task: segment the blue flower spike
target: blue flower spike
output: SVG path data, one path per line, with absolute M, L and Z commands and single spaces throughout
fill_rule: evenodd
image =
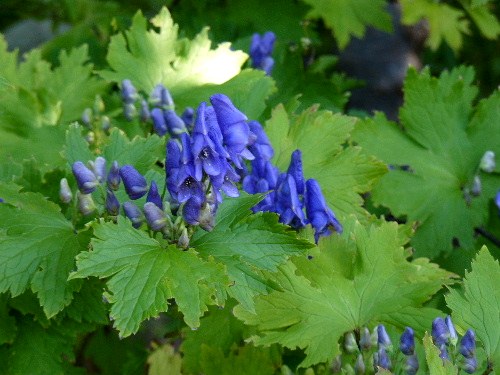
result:
M 136 200 L 142 197 L 147 193 L 148 189 L 146 179 L 131 165 L 126 165 L 121 167 L 119 173 L 122 180 L 124 184 L 126 192 L 130 199 Z
M 400 351 L 404 354 L 408 356 L 414 354 L 415 344 L 414 332 L 412 328 L 408 327 L 406 327 L 400 339 Z
M 432 324 L 432 336 L 433 340 L 436 345 L 436 346 L 440 347 L 448 342 L 449 336 L 449 330 L 446 324 L 445 320 L 440 317 L 439 317 L 435 319 L 434 320 Z
M 74 175 L 76 179 L 78 187 L 81 193 L 85 194 L 89 194 L 96 190 L 96 187 L 100 184 L 95 174 L 80 161 L 78 161 L 73 164 L 72 169 Z
M 132 226 L 137 229 L 141 226 L 144 221 L 144 216 L 141 211 L 134 203 L 130 202 L 126 202 L 124 203 L 123 204 L 123 209 L 125 214 L 127 218 L 129 218 L 132 223 Z
M 312 226 L 315 230 L 315 242 L 318 243 L 320 236 L 325 236 L 330 235 L 332 230 L 338 233 L 342 233 L 343 228 L 335 216 L 333 212 L 327 205 L 318 182 L 314 179 L 309 179 L 306 183 L 305 203 L 306 209 L 307 217 Z
M 460 343 L 459 350 L 462 355 L 467 358 L 471 358 L 475 356 L 476 345 L 475 340 L 475 335 L 473 330 L 469 329 L 468 329 L 462 338 Z

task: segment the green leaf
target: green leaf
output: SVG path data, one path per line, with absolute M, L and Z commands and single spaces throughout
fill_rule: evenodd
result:
M 229 278 L 233 284 L 227 288 L 227 292 L 249 310 L 253 310 L 253 303 L 252 299 L 255 295 L 264 294 L 276 287 L 272 282 L 268 282 L 262 271 L 275 272 L 280 264 L 284 264 L 291 256 L 303 254 L 307 250 L 315 245 L 297 237 L 297 233 L 291 230 L 286 226 L 279 223 L 277 215 L 269 212 L 253 214 L 250 209 L 262 198 L 257 195 L 244 195 L 236 199 L 226 199 L 218 210 L 215 229 L 210 232 L 198 230 L 192 238 L 191 245 L 205 258 L 213 257 L 216 261 L 225 265 Z
M 271 119 L 266 122 L 266 132 L 275 150 L 273 161 L 283 172 L 287 170 L 292 152 L 296 149 L 302 150 L 304 176 L 308 178 L 315 178 L 320 184 L 327 202 L 341 221 L 352 214 L 356 214 L 360 219 L 367 217 L 367 212 L 362 208 L 363 200 L 359 194 L 369 191 L 374 184 L 387 170 L 385 166 L 373 158 L 362 154 L 360 147 L 342 146 L 349 138 L 356 119 L 351 117 L 326 111 L 318 110 L 317 106 L 310 107 L 298 115 L 287 113 L 283 105 L 279 105 L 273 110 Z M 317 147 L 322 144 L 328 147 Z
M 59 206 L 47 201 L 41 194 L 27 193 L 19 193 L 19 186 L 0 183 L 0 195 L 6 203 L 0 205 L 0 292 L 10 291 L 12 296 L 20 295 L 29 287 L 36 293 L 45 313 L 49 318 L 55 315 L 71 302 L 74 293 L 82 284 L 78 281 L 67 282 L 68 273 L 74 269 L 74 257 L 88 245 L 88 233 L 84 232 L 76 234 L 71 224 L 60 212 Z
M 471 85 L 473 78 L 473 69 L 461 67 L 449 73 L 445 72 L 438 78 L 431 77 L 428 70 L 418 73 L 414 70 L 410 70 L 404 86 L 405 102 L 400 114 L 402 128 L 394 123 L 388 122 L 381 114 L 360 123 L 353 134 L 354 140 L 360 144 L 365 151 L 394 167 L 374 188 L 372 197 L 374 202 L 388 207 L 394 215 L 417 222 L 418 226 L 412 241 L 418 255 L 436 257 L 442 251 L 452 251 L 454 238 L 462 247 L 469 248 L 474 244 L 474 229 L 488 220 L 488 204 L 500 185 L 500 175 L 479 173 L 478 167 L 483 154 L 489 150 L 498 155 L 500 151 L 500 143 L 490 134 L 500 131 L 500 91 L 484 100 L 474 109 L 472 102 L 478 90 Z M 471 194 L 474 177 L 478 172 L 482 183 L 482 192 L 477 198 Z
M 136 136 L 130 141 L 124 132 L 115 127 L 111 132 L 103 151 L 103 157 L 110 163 L 116 160 L 120 166 L 127 164 L 132 164 L 140 173 L 145 173 L 158 160 L 163 160 L 165 153 L 164 140 L 154 134 L 144 138 Z
M 500 35 L 500 24 L 498 20 L 493 13 L 491 13 L 487 5 L 480 4 L 469 6 L 466 5 L 464 0 L 461 1 L 461 2 L 465 9 L 481 32 L 483 36 L 489 39 L 494 40 Z
M 109 292 L 104 295 L 112 305 L 110 315 L 121 336 L 125 337 L 137 332 L 142 321 L 168 310 L 168 299 L 175 298 L 178 308 L 184 315 L 184 320 L 191 328 L 199 327 L 199 319 L 207 309 L 207 305 L 221 304 L 225 301 L 218 300 L 217 288 L 226 282 L 223 267 L 212 262 L 201 260 L 194 251 L 182 251 L 171 245 L 166 247 L 142 231 L 134 229 L 129 222 L 119 218 L 117 224 L 100 222 L 94 226 L 95 237 L 92 241 L 92 251 L 80 253 L 77 257 L 77 271 L 71 274 L 70 279 L 90 277 L 109 278 L 107 285 Z
M 378 227 L 373 225 L 365 229 L 359 222 L 346 223 L 345 234 L 328 237 L 322 244 L 322 249 L 311 254 L 313 259 L 299 258 L 281 268 L 275 279 L 283 289 L 255 299 L 255 314 L 237 306 L 233 313 L 247 324 L 256 326 L 260 335 L 250 338 L 256 345 L 280 344 L 291 349 L 305 349 L 306 357 L 300 366 L 305 367 L 318 363 L 332 360 L 339 352 L 338 342 L 344 333 L 370 324 L 384 323 L 398 327 L 411 326 L 421 334 L 439 311 L 421 305 L 445 284 L 449 283 L 451 275 L 423 257 L 408 262 L 409 252 L 404 250 L 402 237 L 396 223 L 384 223 Z
M 9 298 L 7 294 L 0 294 L 0 345 L 7 343 L 12 343 L 16 335 L 17 329 L 16 321 L 13 316 L 9 315 L 9 311 L 8 300 Z
M 402 22 L 407 25 L 411 25 L 417 23 L 423 18 L 428 21 L 430 30 L 430 35 L 426 43 L 435 51 L 444 40 L 456 53 L 462 47 L 463 39 L 463 34 L 469 34 L 469 24 L 463 11 L 446 4 L 433 1 L 434 0 L 401 0 L 402 12 Z
M 456 375 L 459 373 L 459 369 L 450 361 L 444 361 L 439 357 L 440 351 L 433 343 L 432 338 L 426 331 L 423 341 L 425 351 L 426 361 L 428 366 L 429 374 L 432 375 Z
M 185 329 L 181 350 L 183 354 L 183 369 L 188 373 L 198 374 L 202 372 L 201 363 L 203 347 L 208 346 L 212 349 L 220 350 L 224 355 L 228 355 L 233 344 L 238 344 L 243 340 L 244 324 L 235 318 L 232 312 L 233 304 L 231 299 L 224 308 L 213 307 L 209 308 L 209 313 L 202 318 L 200 328 L 194 331 Z
M 451 290 L 449 294 L 445 296 L 447 305 L 453 311 L 452 315 L 454 323 L 464 331 L 469 328 L 473 329 L 477 337 L 482 343 L 489 361 L 497 367 L 500 363 L 500 291 L 498 287 L 500 284 L 500 267 L 498 261 L 493 258 L 486 247 L 484 246 L 479 252 L 472 264 L 472 270 L 466 273 L 463 284 L 462 290 Z
M 177 375 L 181 375 L 181 370 L 182 360 L 180 354 L 175 352 L 173 345 L 165 344 L 155 349 L 149 356 L 147 360 L 149 367 L 148 371 L 148 375 L 162 375 L 166 374 Z
M 83 127 L 76 123 L 71 124 L 66 132 L 66 140 L 64 150 L 64 155 L 70 168 L 77 161 L 81 161 L 86 164 L 89 160 L 94 160 L 94 157 L 92 153 L 89 148 L 89 145 L 82 134 Z
M 367 26 L 373 26 L 377 28 L 388 32 L 392 31 L 392 23 L 391 18 L 385 9 L 387 4 L 385 0 L 360 0 L 356 1 L 344 0 L 302 0 L 313 8 L 307 13 L 307 17 L 312 18 L 322 18 L 327 26 L 331 28 L 340 48 L 346 47 L 352 36 L 360 38 L 364 36 Z
M 208 29 L 204 28 L 192 41 L 185 38 L 178 39 L 178 25 L 174 24 L 168 9 L 163 7 L 158 15 L 151 20 L 151 24 L 159 30 L 147 29 L 147 22 L 141 12 L 136 13 L 132 21 L 131 28 L 125 32 L 125 36 L 119 34 L 112 37 L 108 51 L 107 59 L 112 71 L 100 71 L 101 76 L 108 80 L 120 82 L 124 79 L 130 79 L 137 88 L 149 94 L 156 84 L 162 83 L 169 89 L 175 98 L 178 90 L 184 90 L 209 83 L 216 84 L 222 84 L 237 75 L 243 62 L 247 59 L 247 55 L 241 51 L 231 51 L 229 43 L 222 43 L 215 50 L 211 50 L 211 43 L 208 37 Z

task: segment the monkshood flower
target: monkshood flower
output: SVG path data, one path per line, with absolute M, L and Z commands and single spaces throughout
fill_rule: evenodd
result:
M 402 353 L 408 356 L 414 354 L 415 345 L 414 332 L 412 328 L 408 327 L 406 327 L 404 332 L 403 333 L 400 338 L 400 344 L 399 348 Z
M 217 121 L 220 127 L 223 139 L 223 143 L 226 148 L 230 158 L 237 168 L 242 169 L 241 157 L 248 160 L 254 159 L 254 155 L 246 147 L 251 143 L 249 126 L 247 122 L 247 116 L 237 109 L 228 97 L 222 94 L 216 94 L 209 97 L 214 109 Z
M 167 132 L 168 131 L 167 126 L 164 115 L 163 114 L 163 110 L 159 108 L 153 108 L 151 111 L 151 118 L 153 123 L 153 127 L 156 134 L 160 136 L 164 136 Z
M 474 332 L 470 329 L 468 329 L 462 338 L 460 343 L 459 350 L 462 355 L 467 358 L 471 358 L 475 356 L 475 351 L 476 347 L 475 340 L 475 336 Z
M 96 158 L 94 162 L 90 161 L 89 163 L 92 170 L 97 178 L 98 182 L 100 183 L 104 181 L 106 177 L 106 160 L 102 157 L 100 156 Z
M 359 345 L 361 349 L 362 350 L 366 350 L 364 351 L 370 350 L 371 346 L 372 346 L 371 341 L 371 335 L 369 330 L 367 327 L 363 327 L 361 330 Z
M 179 137 L 183 133 L 188 132 L 185 124 L 181 117 L 178 116 L 174 110 L 170 109 L 163 110 L 163 114 L 168 132 L 173 137 Z
M 150 228 L 154 231 L 162 231 L 167 225 L 167 219 L 164 212 L 157 205 L 152 202 L 148 202 L 144 204 L 144 214 L 147 222 Z
M 189 132 L 193 128 L 194 122 L 194 118 L 195 110 L 191 107 L 186 107 L 182 114 L 181 113 L 181 118 Z
M 137 99 L 138 97 L 137 90 L 129 79 L 126 79 L 122 81 L 121 97 L 122 95 L 122 97 L 123 102 L 129 104 L 134 103 Z
M 239 181 L 240 177 L 233 168 L 227 161 L 223 159 L 223 172 L 215 176 L 210 176 L 210 180 L 215 190 L 216 200 L 219 204 L 222 200 L 219 190 L 221 190 L 230 197 L 235 197 L 239 196 L 239 192 L 237 186 L 234 184 Z
M 338 233 L 342 233 L 343 228 L 336 218 L 332 210 L 327 205 L 318 182 L 313 179 L 309 179 L 306 183 L 305 203 L 307 216 L 310 223 L 315 230 L 315 234 L 314 234 L 316 243 L 318 242 L 320 236 L 326 236 L 331 234 L 333 230 Z
M 86 194 L 79 191 L 77 193 L 77 206 L 79 211 L 82 215 L 87 216 L 91 214 L 96 211 L 96 206 L 92 198 L 91 194 Z
M 168 89 L 167 90 L 163 84 L 159 84 L 154 87 L 149 99 L 152 105 L 160 107 L 174 107 L 174 102 L 170 93 Z
M 106 210 L 110 215 L 117 216 L 119 212 L 120 206 L 120 204 L 114 193 L 110 190 L 108 188 L 106 196 L 106 201 L 105 206 Z
M 78 187 L 81 193 L 85 194 L 89 194 L 93 192 L 99 184 L 98 179 L 95 174 L 80 161 L 76 161 L 78 162 L 73 163 L 72 168 L 73 173 L 76 179 Z
M 264 197 L 262 201 L 252 208 L 253 212 L 264 211 L 274 211 L 275 191 L 279 174 L 278 168 L 273 165 L 268 161 L 262 158 L 257 158 L 251 161 L 251 174 L 246 175 L 243 180 L 242 185 L 244 191 L 250 194 L 267 193 Z
M 178 202 L 181 203 L 185 202 L 191 197 L 196 196 L 199 201 L 203 201 L 205 197 L 203 186 L 201 181 L 196 179 L 195 169 L 191 147 L 191 141 L 190 136 L 186 133 L 182 133 L 181 138 L 182 148 L 181 152 L 180 163 L 176 176 L 177 180 L 174 186 L 175 190 L 174 192 L 177 197 Z
M 475 372 L 477 368 L 477 361 L 475 357 L 471 357 L 469 358 L 465 358 L 464 362 L 462 366 L 462 367 L 466 373 L 471 374 Z
M 178 186 L 177 182 L 178 180 L 178 176 L 181 165 L 181 151 L 179 143 L 172 139 L 167 142 L 166 151 L 166 161 L 165 165 L 166 177 L 166 181 L 167 189 L 169 193 L 173 200 L 177 201 Z
M 274 150 L 264 130 L 259 122 L 255 121 L 248 122 L 250 131 L 255 135 L 255 139 L 253 143 L 249 147 L 250 152 L 257 158 L 260 158 L 268 161 L 271 160 L 274 155 Z
M 378 349 L 378 350 L 374 355 L 374 361 L 375 371 L 378 371 L 377 367 L 378 367 L 389 370 L 391 369 L 392 365 L 390 358 L 385 348 L 382 347 Z
M 203 171 L 210 176 L 216 176 L 222 174 L 225 170 L 225 158 L 217 152 L 214 142 L 208 135 L 208 129 L 206 125 L 206 119 L 205 115 L 206 103 L 202 102 L 198 108 L 196 120 L 192 133 L 191 140 L 191 149 L 194 157 L 195 175 L 197 180 L 201 181 Z
M 418 357 L 414 354 L 406 357 L 404 367 L 404 369 L 407 375 L 414 375 L 418 372 L 419 366 Z
M 377 326 L 377 339 L 378 347 L 380 348 L 392 350 L 392 343 L 384 325 L 381 324 Z
M 440 317 L 439 317 L 435 319 L 434 320 L 432 324 L 432 337 L 435 344 L 439 347 L 446 344 L 449 338 L 449 330 L 447 326 L 445 321 Z
M 132 223 L 132 226 L 137 229 L 141 226 L 144 221 L 144 216 L 140 209 L 133 203 L 131 202 L 126 202 L 124 203 L 123 204 L 123 209 L 126 216 L 126 217 L 130 219 Z
M 146 179 L 131 165 L 126 165 L 121 167 L 119 173 L 122 180 L 124 184 L 127 195 L 133 200 L 136 200 L 144 196 L 148 191 Z
M 448 314 L 445 319 L 445 322 L 448 329 L 449 335 L 449 340 L 452 345 L 455 346 L 458 341 L 458 336 L 451 318 Z
M 497 207 L 499 211 L 499 216 L 500 214 L 500 190 L 499 190 L 496 195 L 495 198 L 495 204 Z
M 252 39 L 249 53 L 252 61 L 252 67 L 257 69 L 261 69 L 265 71 L 269 76 L 274 65 L 274 61 L 271 56 L 273 50 L 276 37 L 274 33 L 269 31 L 262 36 L 256 33 L 253 35 Z
M 305 194 L 305 181 L 303 173 L 302 160 L 302 156 L 301 151 L 297 149 L 292 153 L 291 160 L 287 173 L 291 175 L 294 179 L 296 184 L 298 194 Z
M 160 194 L 159 194 L 157 185 L 155 181 L 152 181 L 147 195 L 146 200 L 148 202 L 154 203 L 158 208 L 163 209 L 163 203 Z
M 297 190 L 295 181 L 292 176 L 287 174 L 278 186 L 276 192 L 274 211 L 280 215 L 279 220 L 282 223 L 289 225 L 294 228 L 297 229 L 303 228 L 308 222 L 303 212 L 302 205 Z

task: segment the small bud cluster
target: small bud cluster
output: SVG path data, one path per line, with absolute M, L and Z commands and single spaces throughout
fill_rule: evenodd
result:
M 168 134 L 172 137 L 180 138 L 181 134 L 185 133 L 191 129 L 193 125 L 194 115 L 194 109 L 188 106 L 180 117 L 175 111 L 175 104 L 169 91 L 161 84 L 156 85 L 147 99 L 138 94 L 136 89 L 130 80 L 123 80 L 121 93 L 125 118 L 130 122 L 138 116 L 141 122 L 146 123 L 152 123 L 152 127 L 155 133 L 161 136 Z
M 477 360 L 475 354 L 476 345 L 474 332 L 470 329 L 465 332 L 457 349 L 458 336 L 450 316 L 448 316 L 443 320 L 440 316 L 434 320 L 432 324 L 432 336 L 434 344 L 440 349 L 440 357 L 445 361 L 451 361 L 456 363 L 467 373 L 471 374 L 475 372 L 477 368 Z M 461 354 L 461 359 L 456 355 L 459 353 Z
M 86 135 L 87 142 L 91 144 L 95 142 L 96 137 L 96 133 L 101 131 L 105 132 L 109 131 L 110 125 L 111 127 L 110 118 L 104 114 L 105 106 L 104 102 L 100 96 L 96 96 L 94 103 L 93 108 L 85 108 L 82 114 L 81 118 L 81 122 L 89 131 Z
M 274 64 L 274 59 L 271 57 L 273 50 L 276 37 L 274 33 L 269 31 L 262 35 L 256 33 L 253 35 L 249 52 L 252 62 L 252 67 L 257 69 L 264 70 L 268 76 L 270 75 Z
M 344 353 L 337 356 L 332 363 L 331 367 L 332 373 L 349 373 L 358 375 L 372 373 L 377 373 L 379 369 L 385 369 L 397 374 L 415 375 L 419 369 L 419 362 L 415 350 L 415 336 L 412 327 L 406 327 L 400 337 L 398 350 L 395 349 L 384 325 L 377 325 L 371 333 L 367 326 L 353 332 L 347 332 L 344 336 L 342 348 Z M 454 360 L 455 356 L 450 357 L 449 349 L 457 350 L 458 337 L 450 317 L 435 319 L 432 326 L 432 335 L 434 343 L 441 351 L 440 357 L 444 360 Z M 475 355 L 475 345 L 474 332 L 469 329 L 462 338 L 458 350 L 462 358 L 456 361 L 466 373 L 473 373 L 477 367 Z

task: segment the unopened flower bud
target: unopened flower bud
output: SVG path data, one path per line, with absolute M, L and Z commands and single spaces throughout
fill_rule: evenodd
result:
M 150 228 L 155 231 L 161 231 L 166 225 L 167 221 L 164 212 L 152 202 L 147 202 L 144 206 L 144 213 L 147 222 Z
M 477 361 L 475 357 L 471 357 L 469 358 L 465 358 L 464 362 L 462 366 L 463 369 L 466 373 L 471 374 L 475 372 L 477 368 Z
M 99 184 L 98 180 L 94 173 L 88 168 L 80 161 L 78 161 L 73 164 L 72 169 L 74 175 L 76 179 L 79 190 L 84 194 L 89 194 L 93 192 Z
M 481 159 L 480 164 L 480 169 L 485 172 L 489 173 L 493 172 L 496 166 L 495 157 L 495 153 L 492 151 L 486 151 Z
M 137 98 L 137 90 L 129 79 L 126 79 L 122 81 L 122 91 L 121 89 L 122 100 L 126 103 L 134 103 Z
M 154 203 L 155 205 L 161 209 L 163 209 L 163 205 L 161 197 L 158 191 L 158 189 L 157 185 L 155 181 L 152 181 L 147 196 L 146 201 Z
M 151 117 L 151 115 L 147 101 L 143 99 L 141 102 L 140 111 L 140 118 L 142 122 L 144 122 L 148 121 Z
M 85 126 L 89 127 L 91 126 L 93 113 L 91 108 L 85 108 L 82 114 L 81 119 L 82 122 Z
M 86 142 L 90 144 L 93 144 L 95 141 L 95 133 L 93 131 L 89 131 L 84 138 L 85 138 Z
M 154 87 L 153 91 L 150 96 L 150 100 L 152 104 L 156 106 L 167 107 L 173 107 L 174 103 L 170 93 L 168 89 L 163 86 L 165 85 L 161 84 L 159 84 Z
M 390 370 L 392 365 L 389 357 L 385 348 L 381 347 L 378 351 L 378 366 L 385 369 Z
M 132 224 L 133 227 L 137 229 L 141 226 L 144 221 L 144 219 L 143 215 L 141 211 L 134 203 L 130 202 L 126 202 L 124 203 L 123 204 L 123 209 L 126 216 L 131 220 Z
M 469 329 L 468 329 L 465 334 L 462 338 L 460 344 L 459 350 L 462 355 L 467 358 L 471 358 L 476 355 L 475 354 L 476 345 L 475 342 L 475 335 L 473 330 Z
M 372 345 L 371 342 L 371 335 L 369 330 L 366 326 L 361 329 L 359 345 L 361 349 L 362 350 L 366 351 L 370 349 Z
M 471 190 L 471 194 L 475 196 L 479 196 L 481 194 L 482 186 L 480 177 L 477 175 L 475 175 L 473 181 L 472 187 Z
M 358 351 L 358 347 L 355 336 L 353 332 L 349 332 L 345 334 L 344 339 L 344 349 L 345 349 L 347 353 L 354 353 Z
M 332 373 L 337 374 L 335 373 L 340 373 L 342 368 L 342 357 L 339 353 L 334 359 L 332 363 L 331 368 Z
M 113 216 L 117 216 L 119 212 L 120 204 L 118 200 L 112 191 L 108 189 L 107 191 L 106 200 L 105 206 L 108 213 Z
M 99 114 L 103 112 L 105 108 L 105 104 L 100 95 L 96 95 L 94 102 L 94 106 L 93 106 L 95 114 Z
M 414 332 L 412 328 L 408 327 L 406 327 L 406 328 L 402 335 L 401 334 L 400 343 L 400 350 L 403 354 L 407 355 L 411 355 L 414 354 L 415 345 Z
M 183 120 L 176 114 L 174 110 L 168 109 L 163 112 L 163 113 L 167 128 L 168 131 L 171 136 L 176 137 L 183 133 L 187 132 L 187 129 Z
M 128 121 L 132 121 L 136 115 L 137 113 L 137 111 L 135 105 L 132 103 L 125 103 L 123 107 L 124 115 L 125 117 Z
M 418 372 L 419 366 L 418 358 L 414 353 L 413 355 L 407 356 L 405 360 L 404 369 L 406 374 L 409 375 L 414 375 Z
M 107 178 L 107 184 L 108 188 L 115 191 L 118 190 L 120 183 L 121 180 L 119 172 L 120 170 L 119 165 L 117 161 L 113 161 L 112 165 L 109 171 Z
M 361 375 L 365 374 L 366 370 L 366 368 L 362 354 L 358 354 L 357 360 L 356 360 L 354 368 L 355 372 L 356 375 Z
M 119 173 L 125 187 L 125 189 L 130 199 L 135 200 L 140 198 L 144 196 L 148 191 L 147 182 L 145 178 L 131 165 L 126 165 L 120 168 Z
M 106 177 L 106 160 L 102 157 L 100 156 L 96 158 L 94 162 L 89 162 L 90 166 L 91 166 L 92 170 L 100 183 L 104 181 Z
M 64 203 L 68 204 L 67 203 L 71 202 L 72 198 L 72 193 L 67 180 L 66 178 L 62 178 L 60 181 L 60 187 L 59 194 L 60 200 Z
M 392 343 L 388 334 L 387 333 L 384 325 L 381 324 L 377 326 L 377 330 L 378 346 L 380 348 L 386 349 L 390 351 L 392 350 Z
M 178 246 L 183 249 L 187 249 L 189 246 L 190 239 L 189 238 L 187 228 L 184 228 L 182 231 L 181 235 L 178 240 Z
M 195 112 L 193 108 L 191 107 L 186 107 L 184 111 L 181 115 L 181 118 L 185 124 L 188 129 L 192 129 L 192 128 L 194 124 L 194 114 Z
M 458 341 L 458 338 L 454 325 L 450 316 L 449 315 L 445 318 L 445 322 L 449 332 L 449 337 L 450 343 L 455 347 Z
M 163 110 L 160 108 L 153 108 L 150 113 L 153 124 L 154 130 L 159 136 L 162 136 L 166 134 L 168 130 L 166 122 L 163 114 Z
M 447 350 L 446 344 L 441 344 L 439 348 L 440 352 L 439 356 L 443 361 L 446 360 L 450 360 L 449 354 Z
M 104 131 L 108 131 L 110 129 L 111 125 L 110 118 L 107 116 L 102 116 L 101 119 L 101 129 Z
M 79 211 L 85 216 L 92 214 L 96 209 L 96 207 L 91 195 L 92 194 L 86 194 L 79 192 L 77 192 L 77 203 Z
M 432 324 L 432 337 L 434 342 L 436 346 L 440 347 L 445 344 L 447 343 L 449 336 L 449 331 L 447 326 L 444 320 L 440 317 L 439 317 L 435 319 L 434 320 Z

